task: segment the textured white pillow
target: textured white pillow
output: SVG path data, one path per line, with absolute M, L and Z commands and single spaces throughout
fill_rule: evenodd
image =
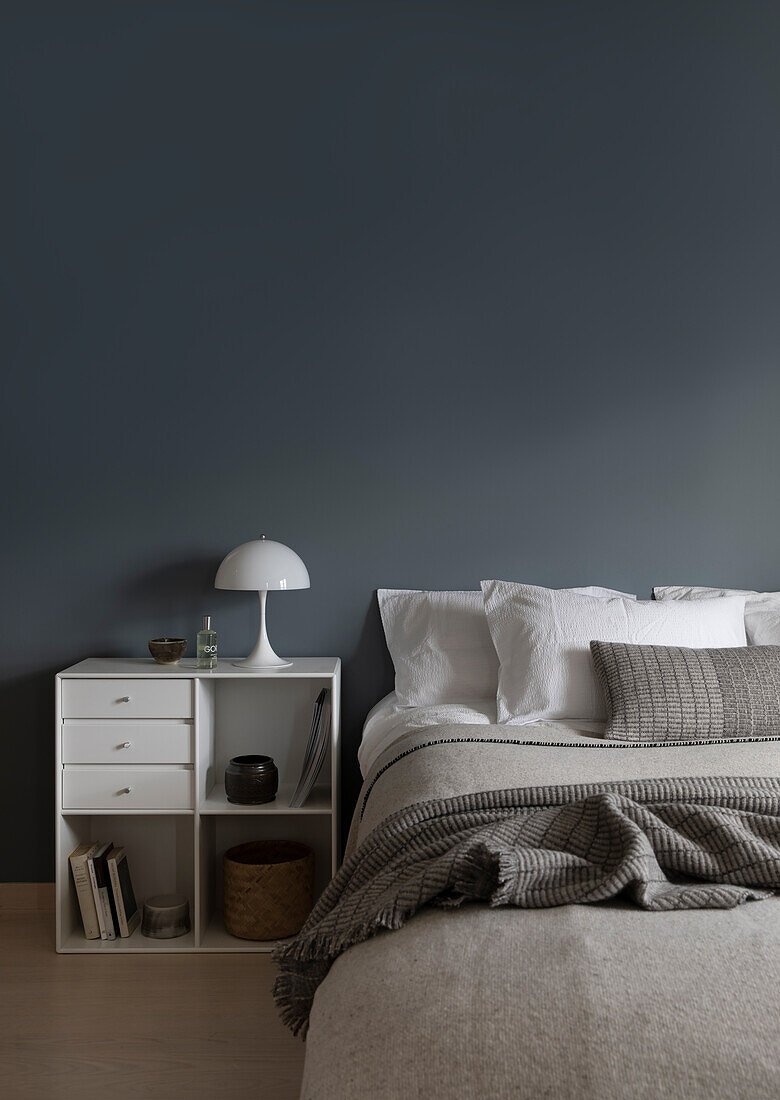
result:
M 654 597 L 657 601 L 670 600 L 698 600 L 741 595 L 745 597 L 745 626 L 748 645 L 780 645 L 780 592 L 769 592 L 765 593 L 748 590 L 733 590 L 718 588 L 683 586 L 667 586 L 653 588 Z
M 498 660 L 487 623 L 481 591 L 424 591 L 379 589 L 377 595 L 387 644 L 395 669 L 395 688 L 398 705 L 412 707 L 481 699 L 495 699 L 498 685 Z M 597 596 L 615 596 L 611 589 L 585 588 L 573 590 Z M 632 595 L 622 594 L 627 599 L 636 599 Z
M 597 599 L 573 592 L 550 590 L 528 585 L 493 580 L 482 582 L 487 620 L 500 663 L 497 702 L 498 723 L 520 724 L 537 720 L 606 721 L 606 714 L 601 689 L 596 679 L 589 648 L 590 640 L 683 646 L 696 648 L 745 646 L 744 596 L 688 602 L 633 601 L 618 597 Z

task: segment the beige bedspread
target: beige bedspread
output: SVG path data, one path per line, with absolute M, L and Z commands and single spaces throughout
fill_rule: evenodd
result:
M 337 960 L 316 994 L 311 1018 L 302 1096 L 307 1100 L 393 1100 L 410 1097 L 597 1097 L 776 1098 L 780 1093 L 780 898 L 731 909 L 654 913 L 617 902 L 538 910 L 492 909 L 474 903 L 456 911 L 423 910 L 404 927 L 351 948 Z M 437 727 L 413 732 L 381 757 L 368 777 L 356 811 L 350 843 L 359 842 L 384 816 L 416 801 L 500 787 L 688 775 L 778 775 L 778 742 L 769 741 L 676 747 L 600 748 L 587 738 L 556 736 L 563 744 L 508 744 L 506 727 Z M 534 729 L 532 739 L 555 741 Z

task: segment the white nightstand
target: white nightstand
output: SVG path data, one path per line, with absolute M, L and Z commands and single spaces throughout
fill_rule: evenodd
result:
M 149 659 L 87 659 L 56 676 L 56 945 L 59 952 L 271 951 L 275 943 L 239 940 L 226 932 L 222 919 L 222 855 L 227 848 L 245 841 L 269 838 L 299 839 L 315 851 L 315 898 L 320 894 L 338 865 L 340 705 L 341 664 L 339 658 L 298 658 L 291 666 L 267 671 L 244 670 L 223 659 L 215 671 L 201 671 L 185 663 L 169 669 Z M 69 853 L 81 842 L 108 839 L 126 848 L 138 904 L 152 894 L 178 892 L 190 897 L 192 933 L 174 940 L 144 938 L 138 929 L 130 938 L 107 941 L 85 939 L 68 863 Z M 227 803 L 223 775 L 231 756 L 259 752 L 273 757 L 280 775 L 276 801 L 255 807 Z M 304 806 L 293 810 L 288 803 L 299 776 L 315 699 L 324 686 L 332 692 L 331 751 L 315 788 Z

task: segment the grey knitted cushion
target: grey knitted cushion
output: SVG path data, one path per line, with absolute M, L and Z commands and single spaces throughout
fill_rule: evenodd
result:
M 596 673 L 604 691 L 608 720 L 606 737 L 629 741 L 699 740 L 732 737 L 754 737 L 780 734 L 780 646 L 699 649 L 591 641 L 590 646 Z

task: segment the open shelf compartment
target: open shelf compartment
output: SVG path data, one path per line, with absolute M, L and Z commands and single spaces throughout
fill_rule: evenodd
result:
M 61 870 L 58 887 L 64 895 L 58 899 L 58 950 L 76 952 L 188 951 L 193 949 L 196 943 L 195 868 L 193 816 L 172 814 L 97 814 L 93 816 L 65 813 L 61 818 L 58 856 Z M 169 940 L 158 940 L 143 936 L 139 926 L 130 937 L 107 941 L 86 939 L 68 860 L 69 855 L 80 843 L 110 841 L 125 848 L 137 903 L 140 910 L 146 898 L 159 894 L 179 893 L 189 899 L 192 931 L 184 936 Z
M 282 813 L 290 811 L 289 800 L 299 780 L 315 702 L 320 690 L 331 687 L 331 677 L 300 679 L 199 680 L 197 684 L 197 706 L 199 733 L 198 804 L 200 813 Z M 224 786 L 225 770 L 233 756 L 259 754 L 272 757 L 279 772 L 279 792 L 275 801 L 258 806 L 238 806 L 227 802 Z M 331 751 L 329 751 L 317 782 L 318 791 L 313 792 L 301 812 L 329 812 L 332 771 Z
M 314 815 L 306 817 L 276 815 L 260 816 L 230 815 L 215 815 L 201 819 L 201 899 L 200 926 L 203 930 L 201 949 L 215 951 L 272 951 L 278 941 L 253 941 L 235 937 L 226 931 L 222 915 L 223 905 L 223 855 L 230 847 L 252 841 L 279 839 L 297 841 L 312 847 L 314 854 L 314 877 L 313 902 L 317 900 L 331 878 L 332 863 L 330 817 Z

